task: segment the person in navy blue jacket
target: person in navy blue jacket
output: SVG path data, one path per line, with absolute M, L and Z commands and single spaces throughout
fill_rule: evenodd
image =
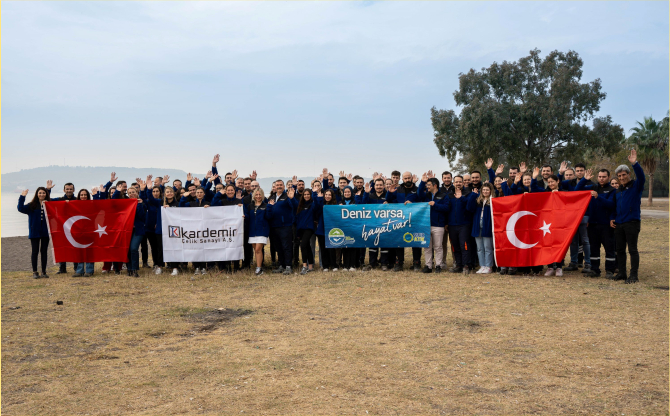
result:
M 38 187 L 33 198 L 29 204 L 25 204 L 25 200 L 29 190 L 24 190 L 19 198 L 17 209 L 22 213 L 28 215 L 29 225 L 29 236 L 32 251 L 31 256 L 31 260 L 33 272 L 33 278 L 46 278 L 50 277 L 46 273 L 48 244 L 50 240 L 49 235 L 46 217 L 44 211 L 44 202 L 50 200 L 49 193 L 45 187 Z M 39 253 L 41 256 L 41 266 L 42 274 L 40 276 L 37 270 L 37 259 Z
M 156 192 L 157 187 L 153 187 L 152 192 L 146 192 L 146 197 L 145 201 L 149 209 L 149 214 L 153 208 L 156 214 L 154 231 L 156 236 L 156 250 L 160 250 L 160 255 L 154 258 L 154 262 L 158 261 L 160 265 L 164 265 L 162 238 L 162 214 L 161 207 L 178 207 L 179 204 L 173 187 L 168 186 L 164 188 L 164 192 L 162 195 Z M 171 275 L 178 275 L 179 262 L 169 262 L 167 266 L 173 269 Z M 155 271 L 155 274 L 162 274 L 161 266 L 158 266 Z M 154 250 L 154 246 L 152 244 L 152 254 Z M 157 194 L 162 197 L 157 198 Z M 150 225 L 148 228 L 152 229 Z
M 334 189 L 328 189 L 323 192 L 323 196 L 317 196 L 314 198 L 316 206 L 315 217 L 317 221 L 316 235 L 318 240 L 320 261 L 322 265 L 322 271 L 327 272 L 330 270 L 337 271 L 336 256 L 336 249 L 332 248 L 326 248 L 325 237 L 325 230 L 323 214 L 324 205 L 337 205 L 336 193 Z
M 584 215 L 570 246 L 570 263 L 563 271 L 576 271 L 584 261 L 583 273 L 589 273 L 591 266 L 590 242 L 588 236 L 587 225 L 589 221 L 590 212 L 588 208 Z M 585 165 L 581 163 L 576 164 L 574 168 L 567 168 L 567 162 L 562 162 L 559 171 L 559 180 L 564 175 L 565 180 L 561 180 L 561 184 L 559 189 L 566 191 L 575 191 L 578 183 L 584 176 L 585 172 Z M 589 180 L 587 185 L 593 185 Z
M 385 181 L 380 177 L 382 176 L 377 174 L 373 176 L 374 189 L 372 190 L 369 182 L 365 184 L 365 191 L 361 200 L 361 204 L 385 204 L 395 202 L 395 192 L 391 192 L 386 189 Z M 387 271 L 389 266 L 388 257 L 389 249 L 385 248 L 369 247 L 369 265 L 364 267 L 362 271 L 367 271 L 377 267 L 378 263 L 377 253 L 380 252 L 379 261 L 382 271 Z
M 447 218 L 449 236 L 452 246 L 452 254 L 454 258 L 454 264 L 449 272 L 469 274 L 470 270 L 472 251 L 473 248 L 467 244 L 471 234 L 471 225 L 472 221 L 471 216 L 466 209 L 467 198 L 463 190 L 463 177 L 459 175 L 454 177 L 453 182 L 455 188 L 454 192 L 449 194 L 450 209 Z
M 270 233 L 270 221 L 272 216 L 273 204 L 269 204 L 265 198 L 264 192 L 259 186 L 252 191 L 250 203 L 244 205 L 245 222 L 248 223 L 248 242 L 252 247 L 255 254 L 256 264 L 255 275 L 258 276 L 264 274 L 262 269 L 264 258 L 264 247 L 268 242 L 268 237 Z
M 222 191 L 216 193 L 211 201 L 210 206 L 243 206 L 243 201 L 240 197 L 242 192 L 234 186 L 228 183 Z M 227 273 L 240 271 L 240 261 L 221 261 L 217 263 L 219 270 Z
M 479 260 L 480 268 L 476 273 L 487 274 L 492 273 L 493 269 L 493 234 L 491 210 L 491 199 L 493 198 L 494 188 L 491 183 L 484 183 L 480 190 L 474 190 L 467 198 L 466 210 L 475 213 L 472 223 L 472 236 L 476 239 L 477 245 L 477 253 Z
M 180 200 L 179 207 L 203 207 L 208 206 L 211 204 L 205 200 L 205 193 L 203 188 L 199 186 L 196 186 L 195 190 L 191 191 L 185 192 Z M 189 198 L 194 194 L 195 198 Z
M 614 272 L 616 268 L 616 260 L 614 236 L 614 229 L 611 227 L 610 222 L 614 215 L 614 206 L 613 202 L 616 190 L 610 184 L 610 172 L 606 169 L 601 169 L 598 173 L 597 180 L 599 184 L 593 184 L 590 180 L 592 177 L 592 171 L 588 170 L 576 186 L 575 190 L 591 190 L 592 196 L 588 210 L 590 214 L 587 228 L 590 246 L 591 259 L 591 269 L 585 272 L 588 276 L 595 277 L 600 277 L 601 273 L 600 266 L 600 246 L 602 245 L 605 250 L 605 260 L 606 278 L 610 279 L 614 279 Z
M 440 187 L 439 181 L 431 174 L 424 173 L 418 188 L 419 197 L 420 201 L 427 202 L 430 206 L 430 217 L 431 235 L 429 247 L 424 248 L 425 260 L 425 265 L 422 270 L 423 273 L 431 273 L 433 268 L 433 258 L 435 259 L 435 273 L 441 273 L 445 267 L 443 252 L 443 240 L 445 236 L 446 216 L 449 211 L 450 204 L 448 194 L 444 189 Z M 433 257 L 433 250 L 435 251 L 435 256 Z
M 147 188 L 142 192 L 140 196 L 145 202 L 148 209 L 147 213 L 146 230 L 146 237 L 151 248 L 152 257 L 154 269 L 154 273 L 158 275 L 162 273 L 162 267 L 164 267 L 162 241 L 162 231 L 160 209 L 163 199 L 162 189 L 160 185 L 155 185 L 151 188 Z M 145 183 L 150 183 L 150 180 Z
M 145 227 L 147 212 L 146 204 L 139 198 L 139 193 L 136 188 L 131 186 L 127 191 L 128 199 L 137 199 L 137 204 L 132 235 L 130 243 L 127 267 L 128 276 L 139 277 L 138 273 L 139 267 L 139 248 L 142 238 L 145 234 Z M 117 185 L 117 189 L 111 199 L 122 199 L 122 185 Z M 116 274 L 120 274 L 121 267 L 121 263 L 115 263 L 114 268 Z M 140 183 L 140 189 L 146 189 L 146 182 Z
M 341 249 L 343 259 L 342 263 L 342 267 L 343 271 L 356 271 L 356 264 L 360 254 L 359 248 L 345 247 Z M 347 185 L 342 192 L 342 199 L 339 205 L 356 205 L 356 200 L 353 188 Z
M 229 184 L 221 191 L 216 193 L 212 199 L 210 205 L 213 206 L 226 206 L 243 205 L 243 200 L 239 196 L 241 191 L 237 190 L 235 186 Z
M 316 221 L 317 204 L 314 198 L 316 196 L 310 188 L 306 188 L 301 191 L 299 203 L 297 207 L 295 220 L 297 237 L 300 241 L 300 248 L 302 255 L 302 268 L 300 274 L 303 275 L 313 271 L 314 261 L 314 256 L 311 247 L 311 237 L 316 230 Z
M 410 203 L 421 202 L 419 197 L 417 184 L 418 177 L 410 172 L 404 172 L 402 175 L 403 182 L 397 188 L 395 195 L 395 203 L 406 204 Z M 405 250 L 402 246 L 401 248 L 389 249 L 394 251 L 394 256 L 389 253 L 389 257 L 395 257 L 393 272 L 397 272 L 402 271 L 404 267 L 404 256 Z M 421 247 L 413 247 L 412 252 L 413 262 L 412 269 L 417 272 L 421 270 Z M 389 259 L 389 263 L 391 263 L 391 259 Z
M 269 198 L 273 205 L 273 213 L 271 221 L 271 228 L 270 233 L 271 239 L 270 243 L 276 245 L 279 264 L 279 267 L 272 272 L 274 273 L 282 273 L 289 276 L 292 272 L 291 267 L 292 266 L 293 224 L 297 202 L 294 197 L 296 191 L 291 187 L 284 193 L 284 182 L 278 179 L 275 183 L 276 193 Z
M 640 212 L 641 198 L 645 180 L 645 174 L 637 159 L 637 154 L 634 148 L 628 157 L 636 176 L 635 180 L 631 180 L 630 169 L 627 165 L 621 165 L 615 169 L 615 173 L 619 182 L 619 187 L 615 195 L 616 216 L 613 222 L 615 237 L 619 275 L 615 276 L 617 280 L 625 280 L 625 284 L 638 283 L 639 255 L 637 246 L 640 229 Z M 631 268 L 627 278 L 626 274 L 626 244 L 630 257 Z

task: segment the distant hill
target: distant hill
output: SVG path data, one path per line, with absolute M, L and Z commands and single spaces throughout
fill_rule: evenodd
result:
M 173 169 L 151 168 L 107 167 L 75 166 L 49 166 L 22 170 L 17 172 L 2 174 L 2 192 L 9 192 L 19 191 L 27 188 L 33 190 L 40 186 L 45 186 L 48 179 L 53 180 L 56 185 L 54 191 L 62 191 L 64 183 L 72 182 L 77 190 L 83 187 L 89 189 L 109 181 L 111 171 L 115 172 L 118 178 L 134 183 L 136 177 L 145 178 L 150 174 L 169 175 L 171 179 L 180 179 L 185 182 L 186 175 L 185 171 Z M 195 176 L 203 177 L 204 173 L 198 174 L 194 173 Z
M 80 166 L 49 166 L 23 170 L 2 175 L 2 192 L 20 192 L 26 188 L 33 190 L 40 186 L 45 186 L 48 179 L 54 180 L 55 186 L 55 194 L 62 193 L 63 185 L 68 182 L 72 182 L 77 190 L 83 187 L 87 189 L 104 184 L 109 180 L 111 172 L 116 172 L 117 178 L 132 182 L 138 177 L 144 179 L 148 175 L 170 175 L 170 180 L 177 179 L 186 180 L 187 172 L 181 170 L 157 168 L 103 167 Z M 280 179 L 287 181 L 291 177 L 267 177 L 258 179 L 260 185 L 267 195 L 271 189 L 271 185 L 274 180 Z M 314 177 L 299 177 L 306 182 L 308 187 L 310 182 Z M 204 177 L 205 173 L 192 173 L 199 178 Z

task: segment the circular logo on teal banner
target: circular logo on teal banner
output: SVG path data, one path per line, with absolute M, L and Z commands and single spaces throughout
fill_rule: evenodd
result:
M 343 231 L 338 228 L 334 228 L 329 231 L 328 236 L 330 243 L 334 246 L 338 246 L 343 244 L 345 240 L 345 235 Z

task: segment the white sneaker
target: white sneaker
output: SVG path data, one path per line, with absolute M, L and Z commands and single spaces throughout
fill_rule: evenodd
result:
M 199 268 L 195 268 L 194 275 L 196 275 L 200 274 L 200 270 Z
M 158 275 L 162 274 L 162 271 L 160 267 L 157 267 L 155 270 L 155 274 Z
M 559 277 L 563 276 L 563 273 L 562 268 L 557 268 L 555 274 L 558 278 Z
M 484 274 L 488 274 L 492 273 L 492 269 L 490 267 L 486 267 L 484 268 L 485 270 L 481 273 Z
M 351 272 L 355 272 L 357 270 L 353 267 L 352 267 L 348 270 Z
M 122 265 L 122 269 L 121 267 L 122 270 L 127 270 L 127 266 L 124 262 Z
M 104 274 L 108 273 L 108 271 L 106 270 L 102 270 L 101 273 Z
M 171 274 L 173 276 L 175 276 L 179 274 L 178 271 L 178 269 L 176 268 L 174 268 Z
M 332 271 L 334 272 L 338 271 L 338 268 L 333 268 Z
M 201 275 L 205 275 L 207 274 L 207 270 L 204 268 L 202 268 L 200 272 Z
M 554 274 L 554 269 L 552 268 L 548 268 L 544 275 L 545 276 L 553 276 Z M 561 273 L 562 275 L 562 271 L 561 269 Z
M 328 272 L 329 270 L 330 269 L 325 268 L 321 270 L 324 272 Z
M 486 268 L 482 266 L 483 267 L 480 267 L 478 271 L 475 273 L 478 274 L 484 273 Z

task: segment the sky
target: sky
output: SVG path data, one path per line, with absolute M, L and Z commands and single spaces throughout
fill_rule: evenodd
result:
M 417 173 L 449 169 L 448 161 L 438 155 L 430 119 L 430 108 L 461 110 L 453 100 L 459 74 L 503 61 L 516 61 L 538 47 L 543 56 L 553 50 L 578 52 L 584 62 L 582 83 L 599 78 L 607 95 L 597 116 L 609 115 L 627 131 L 645 116 L 664 117 L 669 108 L 669 2 L 149 2 L 1 2 L 2 173 L 49 165 L 117 166 L 171 168 L 204 173 L 214 153 L 221 153 L 220 169 L 258 172 L 259 176 L 315 176 L 324 168 L 369 176 L 374 170 L 388 174 L 395 169 Z

